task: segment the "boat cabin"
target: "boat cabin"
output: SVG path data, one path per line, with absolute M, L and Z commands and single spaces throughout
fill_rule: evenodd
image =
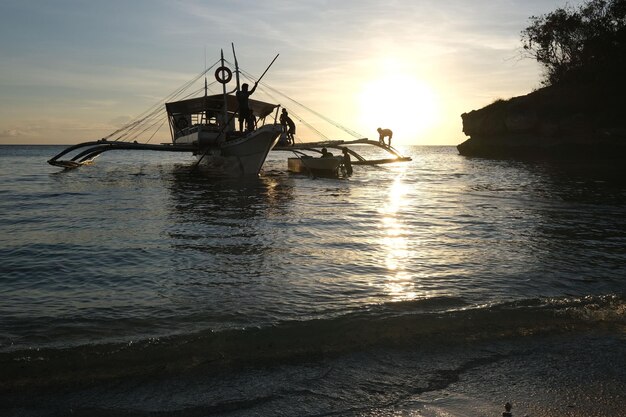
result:
M 236 96 L 229 94 L 216 94 L 167 103 L 166 108 L 173 144 L 191 144 L 201 147 L 213 145 L 222 140 L 227 140 L 233 137 L 240 137 L 246 134 L 248 130 L 253 130 L 265 124 L 266 117 L 280 106 L 256 100 L 249 98 L 249 106 L 252 112 L 253 119 L 245 132 L 238 132 L 235 127 L 236 123 L 238 104 Z

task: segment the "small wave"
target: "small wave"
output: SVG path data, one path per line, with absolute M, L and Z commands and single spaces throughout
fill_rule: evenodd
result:
M 266 327 L 254 327 L 216 331 L 209 330 L 198 333 L 142 340 L 134 342 L 99 345 L 87 345 L 64 349 L 37 349 L 16 351 L 0 354 L 0 365 L 3 371 L 0 381 L 0 390 L 32 386 L 49 386 L 61 383 L 75 383 L 124 377 L 188 371 L 194 369 L 207 369 L 300 360 L 307 360 L 377 347 L 386 347 L 407 349 L 440 348 L 462 343 L 593 329 L 601 325 L 623 327 L 626 323 L 626 300 L 617 294 L 600 297 L 586 297 L 574 299 L 537 299 L 513 302 L 484 307 L 469 307 L 463 300 L 449 299 L 396 303 L 392 306 L 386 305 L 334 318 L 286 322 Z M 430 308 L 442 304 L 463 308 L 445 311 Z
M 455 297 L 442 296 L 438 297 L 433 297 L 429 298 L 408 300 L 384 304 L 386 308 L 393 311 L 403 311 L 414 312 L 417 310 L 451 310 L 468 307 L 471 305 L 467 301 L 460 297 Z

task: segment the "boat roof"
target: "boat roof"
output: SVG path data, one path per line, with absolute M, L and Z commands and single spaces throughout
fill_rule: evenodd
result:
M 168 114 L 197 114 L 208 110 L 217 112 L 222 111 L 224 96 L 223 94 L 217 94 L 215 95 L 203 96 L 175 102 L 165 103 Z M 278 105 L 273 104 L 251 99 L 249 99 L 249 106 L 256 117 L 264 117 L 272 113 Z M 238 103 L 235 95 L 227 94 L 226 99 L 229 111 L 236 111 L 238 108 Z

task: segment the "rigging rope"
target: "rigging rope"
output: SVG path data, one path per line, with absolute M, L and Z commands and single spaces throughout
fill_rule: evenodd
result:
M 157 124 L 158 124 L 160 120 L 156 120 L 155 122 L 148 126 L 144 129 L 143 130 L 136 133 L 135 134 L 135 135 L 129 138 L 128 137 L 128 141 L 132 141 L 137 139 L 139 136 L 147 131 Z M 163 122 L 164 121 L 161 121 L 161 125 Z
M 150 143 L 150 142 L 156 134 L 161 128 L 167 119 L 164 118 L 159 126 L 153 133 L 150 137 L 145 143 Z
M 287 99 L 308 111 L 322 119 L 332 125 L 358 139 L 365 137 L 357 132 L 344 126 L 337 122 L 331 119 L 308 107 L 283 93 L 264 82 L 259 83 L 264 86 L 268 89 L 281 96 Z M 249 78 L 254 80 L 254 78 L 248 73 L 242 70 L 239 70 Z
M 289 113 L 289 114 L 295 118 L 301 123 L 303 124 L 318 135 L 320 137 L 326 140 L 330 140 L 329 138 L 316 128 L 306 121 L 292 110 L 284 106 L 283 106 Z M 264 91 L 273 101 L 278 102 L 274 95 L 264 90 L 262 86 L 261 87 L 261 91 Z
M 159 101 L 125 125 L 106 136 L 102 139 L 107 140 L 117 135 L 113 141 L 130 141 L 134 140 L 155 126 L 161 121 L 158 127 L 150 137 L 148 141 L 152 140 L 156 133 L 160 130 L 167 119 L 167 114 L 164 104 L 175 100 L 183 100 L 196 95 L 205 89 L 204 85 L 180 98 L 189 88 L 222 61 L 218 60 L 212 65 L 204 70 L 175 90 L 163 99 Z M 348 128 L 310 108 L 283 93 L 264 82 L 259 83 L 260 89 L 274 101 L 278 102 L 274 94 L 284 98 L 297 105 L 337 128 L 347 133 L 356 138 L 363 138 L 364 136 L 353 130 Z M 290 115 L 326 141 L 330 139 L 328 137 L 298 114 L 294 113 L 292 109 L 288 109 Z M 245 78 L 251 82 L 256 80 L 251 74 L 243 70 L 239 69 L 239 71 Z M 207 87 L 215 85 L 218 81 L 212 81 Z M 224 61 L 232 66 L 233 64 L 227 60 Z
M 116 135 L 120 135 L 113 141 L 119 141 L 125 138 L 148 123 L 149 123 L 163 111 L 164 103 L 174 100 L 183 93 L 203 76 L 213 69 L 220 61 L 218 60 L 212 65 L 198 74 L 198 75 L 186 82 L 163 99 L 146 110 L 139 115 L 132 121 L 111 133 L 103 138 L 106 140 Z M 187 95 L 185 98 L 197 93 L 200 90 L 198 90 Z M 144 133 L 147 129 L 143 129 L 140 133 Z M 148 128 L 153 126 L 157 123 L 153 123 Z M 138 135 L 134 135 L 135 139 Z M 214 81 L 211 85 L 215 83 Z M 155 135 L 153 134 L 151 138 Z

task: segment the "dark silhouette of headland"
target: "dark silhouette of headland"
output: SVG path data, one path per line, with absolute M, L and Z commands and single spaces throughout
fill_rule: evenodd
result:
M 530 18 L 531 25 L 522 32 L 523 55 L 537 60 L 544 68 L 543 87 L 527 95 L 497 101 L 481 109 L 462 114 L 463 132 L 470 138 L 456 147 L 461 155 L 487 157 L 586 157 L 612 158 L 623 159 L 626 155 L 626 0 L 592 0 L 576 8 L 564 7 L 542 16 Z

